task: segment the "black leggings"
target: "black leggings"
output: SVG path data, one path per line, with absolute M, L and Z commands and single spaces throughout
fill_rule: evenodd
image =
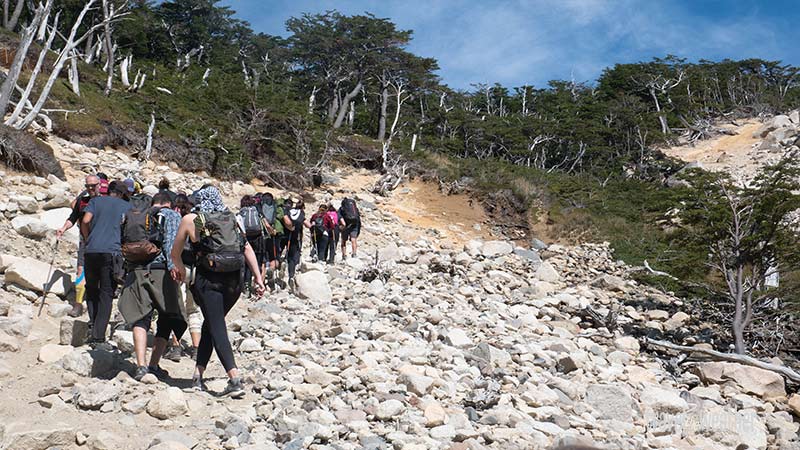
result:
M 225 317 L 236 303 L 241 293 L 240 272 L 218 273 L 197 269 L 194 284 L 190 287 L 196 303 L 200 308 L 204 318 L 201 330 L 201 337 L 197 352 L 196 366 L 206 368 L 214 349 L 226 372 L 236 367 L 233 353 L 226 326 Z
M 114 278 L 113 257 L 112 253 L 86 253 L 85 258 L 85 265 L 84 269 L 86 282 L 86 290 L 85 299 L 87 304 L 89 316 L 89 322 L 92 326 L 91 337 L 96 340 L 105 340 L 105 336 L 112 310 L 113 295 L 117 285 Z
M 288 245 L 287 255 L 288 275 L 289 279 L 293 279 L 295 275 L 297 265 L 299 264 L 301 257 L 301 246 L 300 241 L 290 241 Z

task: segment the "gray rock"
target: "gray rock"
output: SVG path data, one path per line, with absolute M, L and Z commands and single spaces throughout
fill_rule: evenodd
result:
M 751 393 L 766 399 L 786 397 L 785 385 L 783 377 L 777 373 L 750 366 L 727 362 L 709 362 L 696 365 L 697 374 L 704 382 L 721 384 L 730 380 L 734 381 L 747 393 Z
M 90 437 L 87 442 L 87 446 L 92 450 L 116 450 L 122 447 L 123 439 L 116 435 L 104 430 Z
M 18 314 L 7 317 L 0 317 L 0 331 L 10 335 L 22 338 L 26 337 L 30 334 L 32 326 L 32 321 L 29 317 Z
M 67 354 L 72 352 L 75 349 L 71 346 L 65 346 L 54 344 L 46 344 L 40 348 L 39 353 L 37 358 L 39 362 L 46 363 L 53 363 L 58 361 L 62 358 Z
M 656 386 L 646 386 L 640 394 L 640 402 L 645 406 L 651 408 L 656 412 L 673 413 L 679 413 L 688 409 L 688 403 L 680 396 L 678 392 L 661 388 Z
M 45 286 L 49 286 L 49 292 L 63 297 L 72 287 L 72 280 L 70 275 L 56 268 L 51 272 L 49 264 L 37 260 L 32 258 L 25 258 L 11 264 L 5 271 L 5 281 L 40 293 L 44 292 Z M 46 278 L 51 274 L 50 279 Z
M 114 367 L 114 354 L 105 351 L 99 350 L 76 349 L 65 355 L 60 359 L 59 363 L 64 369 L 84 377 L 96 377 L 110 372 Z
M 134 350 L 134 345 L 133 334 L 131 331 L 123 330 L 115 330 L 112 339 L 115 343 L 120 351 L 124 353 L 132 353 Z
M 67 318 L 60 322 L 59 341 L 61 345 L 71 345 L 75 347 L 79 347 L 85 344 L 88 337 L 88 322 L 83 320 Z
M 403 403 L 398 400 L 394 399 L 390 399 L 380 403 L 377 408 L 375 414 L 378 419 L 383 420 L 388 420 L 400 415 L 405 409 Z
M 633 402 L 628 392 L 620 387 L 612 385 L 595 384 L 588 387 L 586 393 L 586 402 L 596 411 L 598 419 L 602 419 L 617 420 L 623 422 L 632 422 Z
M 481 247 L 481 253 L 484 257 L 489 258 L 493 258 L 504 255 L 509 254 L 513 251 L 513 247 L 509 242 L 503 241 L 488 241 L 483 243 Z
M 12 199 L 18 206 L 19 210 L 23 213 L 28 214 L 35 214 L 38 210 L 38 204 L 35 198 L 27 196 L 17 196 Z
M 5 333 L 6 332 L 0 332 L 0 352 L 15 352 L 19 351 L 20 347 L 18 339 Z
M 515 248 L 513 252 L 516 255 L 530 262 L 535 263 L 539 263 L 542 261 L 540 256 L 538 252 L 534 250 L 529 250 L 521 248 Z
M 456 347 L 462 348 L 470 346 L 474 344 L 464 330 L 458 328 L 454 328 L 445 333 L 444 337 L 447 344 Z
M 253 338 L 245 338 L 239 345 L 239 351 L 244 353 L 257 352 L 262 351 L 262 346 L 260 340 Z
M 185 414 L 188 410 L 185 398 L 183 393 L 178 387 L 168 387 L 167 389 L 157 392 L 147 404 L 147 413 L 153 417 L 164 420 Z
M 171 430 L 157 433 L 150 443 L 149 447 L 152 448 L 161 444 L 170 442 L 177 443 L 187 448 L 194 448 L 199 442 L 198 440 L 186 434 L 176 430 Z
M 530 245 L 533 250 L 544 250 L 548 248 L 547 244 L 541 240 L 536 238 L 532 238 L 530 242 Z
M 91 384 L 79 391 L 76 399 L 76 403 L 80 409 L 95 410 L 99 410 L 105 403 L 114 401 L 119 397 L 121 390 L 115 383 L 108 381 L 98 381 Z
M 61 447 L 68 448 L 75 443 L 75 428 L 73 425 L 61 424 L 49 424 L 32 427 L 27 425 L 23 426 L 19 426 L 11 425 L 6 432 L 5 450 L 44 450 Z
M 68 315 L 68 314 L 72 309 L 71 305 L 61 302 L 57 303 L 50 303 L 47 305 L 48 311 L 48 316 L 55 318 L 62 318 Z
M 539 267 L 536 271 L 535 275 L 537 279 L 547 282 L 552 283 L 556 282 L 560 279 L 560 275 L 555 269 L 549 262 L 545 261 Z
M 40 239 L 45 237 L 49 231 L 46 225 L 33 216 L 18 216 L 11 220 L 12 226 L 17 233 L 23 236 L 34 239 Z

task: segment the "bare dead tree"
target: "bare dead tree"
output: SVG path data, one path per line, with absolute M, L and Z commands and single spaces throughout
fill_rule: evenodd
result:
M 70 60 L 70 66 L 68 70 L 68 79 L 72 90 L 76 95 L 80 96 L 80 86 L 78 66 L 78 56 L 77 52 L 73 50 Z
M 4 116 L 11 100 L 12 94 L 16 86 L 26 58 L 28 50 L 34 39 L 37 31 L 44 18 L 48 15 L 53 3 L 53 0 L 49 0 L 44 4 L 39 4 L 29 25 L 23 29 L 19 46 L 18 44 L 17 51 L 0 90 L 0 115 Z
M 10 0 L 3 0 L 3 27 L 11 31 L 15 29 L 24 6 L 26 0 L 17 0 L 13 11 L 9 17 L 10 7 Z
M 155 127 L 155 117 L 154 113 L 151 113 L 151 120 L 148 129 L 145 148 L 141 155 L 141 159 L 145 161 L 150 159 L 152 155 L 152 149 L 153 135 Z
M 349 105 L 361 91 L 363 88 L 363 82 L 359 80 L 355 87 L 349 92 L 345 96 L 339 103 L 338 114 L 333 124 L 333 128 L 336 129 L 340 128 L 345 118 L 347 110 L 347 105 Z
M 122 84 L 126 89 L 130 90 L 131 85 L 129 77 L 130 68 L 132 64 L 133 55 L 131 54 L 124 58 L 123 58 L 120 64 L 120 80 Z
M 118 20 L 127 14 L 118 10 L 112 15 L 104 17 L 102 21 L 91 26 L 78 38 L 78 32 L 88 11 L 92 9 L 97 0 L 88 0 L 77 17 L 59 53 L 53 68 L 38 97 L 31 110 L 24 116 L 12 123 L 7 121 L 6 125 L 12 126 L 17 129 L 25 129 L 39 116 L 53 86 L 61 71 L 66 63 L 70 59 L 73 52 L 88 36 L 100 29 L 104 28 L 107 22 L 113 22 Z M 19 101 L 28 102 L 28 98 L 23 98 Z M 48 4 L 52 5 L 52 0 L 48 0 Z

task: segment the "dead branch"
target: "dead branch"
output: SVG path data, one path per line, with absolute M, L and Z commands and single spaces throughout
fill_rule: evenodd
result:
M 729 353 L 725 353 L 713 350 L 680 345 L 664 341 L 654 340 L 649 338 L 645 338 L 645 343 L 650 346 L 658 347 L 685 353 L 697 353 L 709 356 L 714 360 L 720 361 L 733 362 L 751 366 L 777 373 L 783 376 L 792 382 L 800 384 L 800 373 L 798 373 L 791 368 L 770 363 L 741 354 Z

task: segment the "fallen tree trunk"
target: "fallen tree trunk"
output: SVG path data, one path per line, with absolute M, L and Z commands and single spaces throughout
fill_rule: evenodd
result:
M 680 345 L 669 342 L 645 338 L 645 343 L 649 346 L 659 347 L 684 353 L 697 353 L 709 356 L 714 360 L 721 361 L 732 362 L 755 367 L 777 373 L 783 376 L 792 382 L 800 384 L 800 374 L 789 367 L 781 366 L 767 362 L 741 354 L 727 353 L 706 349 Z

